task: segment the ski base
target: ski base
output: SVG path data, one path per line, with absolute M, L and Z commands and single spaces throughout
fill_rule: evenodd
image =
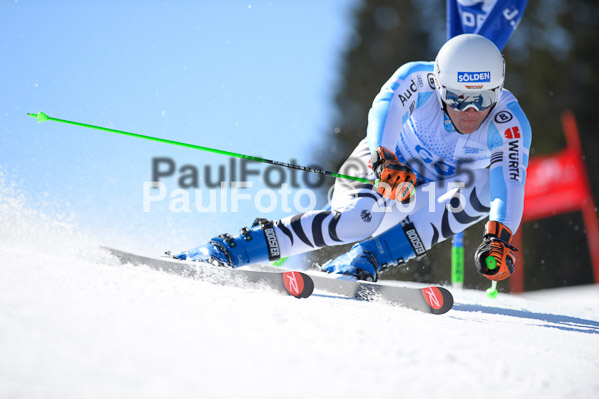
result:
M 246 283 L 258 285 L 264 285 L 286 294 L 299 298 L 308 298 L 314 290 L 314 283 L 310 276 L 298 271 L 279 271 L 273 272 L 217 267 L 206 263 L 181 261 L 169 258 L 153 258 L 138 255 L 112 248 L 103 247 L 124 264 L 130 264 L 136 266 L 146 266 L 153 269 L 169 273 L 224 285 L 237 285 L 242 286 Z

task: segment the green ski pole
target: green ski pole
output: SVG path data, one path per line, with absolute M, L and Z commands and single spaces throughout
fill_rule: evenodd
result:
M 498 294 L 497 285 L 497 281 L 492 280 L 492 284 L 491 287 L 486 290 L 487 297 L 491 299 L 492 299 L 496 298 Z M 486 258 L 486 264 L 488 269 L 493 270 L 497 267 L 496 259 L 494 257 L 490 256 Z
M 319 169 L 272 160 L 226 151 L 185 143 L 164 139 L 123 131 L 82 123 L 66 120 L 51 117 L 41 111 L 37 114 L 29 113 L 27 115 L 37 119 L 39 123 L 47 121 L 51 121 L 73 125 L 81 127 L 99 130 L 128 136 L 143 139 L 204 151 L 244 159 L 280 166 L 333 177 L 353 180 L 372 184 L 376 184 L 379 180 L 371 180 L 364 178 L 346 175 Z
M 278 266 L 279 267 L 283 265 L 288 259 L 288 257 L 284 257 L 277 260 L 272 263 L 274 266 Z

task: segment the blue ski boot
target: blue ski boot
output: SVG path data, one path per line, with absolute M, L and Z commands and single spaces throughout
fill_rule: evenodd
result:
M 402 224 L 392 227 L 380 235 L 355 244 L 350 251 L 324 264 L 321 269 L 326 272 L 345 275 L 359 280 L 378 281 L 379 273 L 392 266 L 400 265 L 415 257 L 417 251 L 419 256 L 425 255 L 426 250 L 412 223 L 407 220 Z
M 240 234 L 234 237 L 228 234 L 222 234 L 213 238 L 206 244 L 181 253 L 173 256 L 177 259 L 208 262 L 214 265 L 235 268 L 252 263 L 263 262 L 280 259 L 280 248 L 278 242 L 272 223 L 266 219 L 261 218 L 257 218 L 254 222 L 251 228 L 244 227 L 240 230 Z

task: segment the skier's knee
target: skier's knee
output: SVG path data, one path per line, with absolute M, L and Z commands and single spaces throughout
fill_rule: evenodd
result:
M 371 236 L 378 228 L 385 213 L 379 212 L 367 206 L 352 206 L 345 208 L 333 210 L 338 214 L 337 230 L 338 236 L 345 242 L 351 242 L 363 240 Z

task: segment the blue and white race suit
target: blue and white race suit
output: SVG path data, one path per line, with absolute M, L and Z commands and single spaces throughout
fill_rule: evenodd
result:
M 403 204 L 383 198 L 370 184 L 341 179 L 336 180 L 330 210 L 313 211 L 286 218 L 275 222 L 275 230 L 281 249 L 281 256 L 289 256 L 327 246 L 356 242 L 378 235 L 407 220 L 413 223 L 426 249 L 446 239 L 485 218 L 503 223 L 513 232 L 517 230 L 522 217 L 525 179 L 531 141 L 531 130 L 529 122 L 513 94 L 506 90 L 478 129 L 469 135 L 457 131 L 442 107 L 434 88 L 432 62 L 413 62 L 402 65 L 384 85 L 374 101 L 369 114 L 367 134 L 341 168 L 340 173 L 373 179 L 377 178 L 369 166 L 371 151 L 380 146 L 394 151 L 400 161 L 410 166 L 417 175 L 418 183 L 410 204 Z

